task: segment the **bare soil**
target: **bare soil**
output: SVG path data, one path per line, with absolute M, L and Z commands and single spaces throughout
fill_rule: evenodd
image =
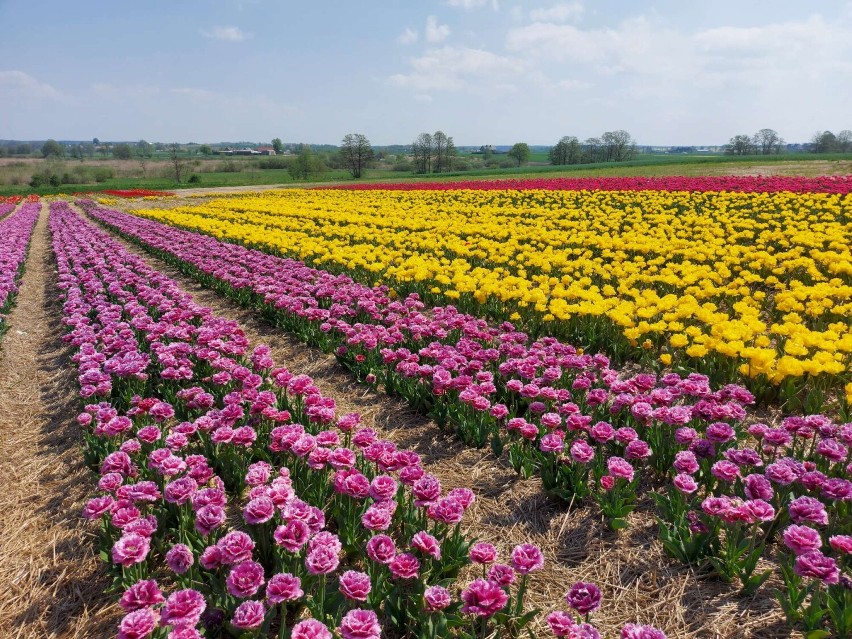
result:
M 73 368 L 68 359 L 70 350 L 62 343 L 61 310 L 55 290 L 55 274 L 47 227 L 47 213 L 44 209 L 35 228 L 17 302 L 9 317 L 9 329 L 0 345 L 0 495 L 0 582 L 4 593 L 0 600 L 0 635 L 4 638 L 75 638 L 112 636 L 118 623 L 117 597 L 103 594 L 108 584 L 101 560 L 96 556 L 95 540 L 79 514 L 94 489 L 94 475 L 82 463 L 81 434 L 75 420 L 79 408 Z

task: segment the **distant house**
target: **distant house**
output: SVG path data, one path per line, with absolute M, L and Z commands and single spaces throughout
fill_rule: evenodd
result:
M 273 147 L 267 146 L 259 147 L 256 150 L 262 155 L 273 156 L 277 154 Z
M 260 151 L 248 148 L 236 149 L 227 147 L 221 151 L 220 150 L 220 154 L 226 155 L 237 156 L 244 156 L 261 155 Z

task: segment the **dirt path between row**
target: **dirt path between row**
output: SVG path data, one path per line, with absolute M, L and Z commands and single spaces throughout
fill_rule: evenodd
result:
M 365 424 L 376 429 L 382 436 L 421 454 L 427 471 L 437 476 L 445 489 L 461 486 L 473 488 L 478 499 L 463 521 L 469 534 L 496 545 L 503 561 L 508 561 L 513 546 L 527 541 L 539 545 L 545 553 L 545 570 L 533 575 L 528 592 L 529 600 L 543 611 L 538 629 L 543 637 L 551 634 L 544 626 L 545 615 L 554 609 L 567 609 L 563 597 L 572 584 L 579 580 L 597 582 L 604 594 L 603 608 L 592 616 L 605 636 L 617 636 L 623 623 L 639 621 L 664 629 L 670 639 L 704 638 L 711 639 L 780 639 L 789 635 L 779 609 L 766 589 L 743 601 L 735 596 L 735 589 L 714 579 L 697 576 L 692 570 L 667 558 L 656 538 L 656 523 L 648 509 L 631 514 L 631 527 L 617 535 L 606 531 L 592 509 L 577 509 L 571 514 L 545 496 L 539 479 L 521 480 L 507 464 L 494 458 L 489 450 L 470 449 L 404 403 L 360 384 L 330 355 L 306 346 L 263 320 L 259 315 L 210 290 L 127 241 L 126 247 L 178 282 L 199 303 L 213 309 L 217 314 L 238 321 L 252 344 L 265 343 L 271 347 L 274 360 L 296 372 L 310 375 L 324 394 L 335 398 L 339 412 L 359 411 Z
M 36 225 L 16 305 L 9 316 L 9 329 L 0 345 L 0 571 L 0 638 L 73 638 L 113 636 L 118 617 L 115 597 L 103 595 L 107 582 L 92 533 L 85 531 L 80 511 L 94 488 L 93 475 L 82 462 L 81 437 L 75 418 L 78 409 L 75 379 L 67 347 L 61 342 L 61 307 L 54 292 L 55 274 L 47 227 L 47 210 L 45 206 Z

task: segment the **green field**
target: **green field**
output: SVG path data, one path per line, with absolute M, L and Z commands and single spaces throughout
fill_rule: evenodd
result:
M 764 156 L 643 155 L 629 162 L 554 166 L 537 164 L 504 169 L 492 168 L 419 176 L 386 168 L 367 170 L 361 182 L 388 181 L 396 182 L 540 177 L 664 176 L 677 175 L 689 176 L 756 173 L 812 176 L 826 174 L 852 174 L 852 154 L 810 154 L 801 153 Z M 196 181 L 177 184 L 173 178 L 117 176 L 95 184 L 67 184 L 34 188 L 24 184 L 0 184 L 0 195 L 50 194 L 100 191 L 116 189 L 138 189 L 170 190 L 191 188 L 281 185 L 285 187 L 306 183 L 294 181 L 285 168 L 261 169 L 252 161 L 242 161 L 239 171 L 204 171 L 215 168 L 210 160 L 194 165 Z M 313 176 L 307 184 L 346 182 L 354 181 L 346 170 L 334 169 Z M 168 160 L 152 160 L 149 172 L 162 175 L 168 172 Z M 0 179 L 8 168 L 0 164 Z M 530 161 L 544 161 L 538 156 Z M 38 160 L 31 164 L 38 167 Z

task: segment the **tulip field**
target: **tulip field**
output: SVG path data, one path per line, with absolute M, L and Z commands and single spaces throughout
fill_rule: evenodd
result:
M 79 451 L 93 478 L 80 521 L 102 561 L 104 589 L 117 607 L 113 629 L 119 639 L 253 638 L 329 639 L 543 637 L 647 639 L 682 637 L 762 637 L 849 638 L 852 632 L 852 178 L 746 178 L 718 177 L 418 183 L 183 196 L 153 192 L 0 201 L 0 348 L 13 337 L 15 296 L 22 294 L 31 237 L 43 232 L 53 275 L 46 291 L 61 307 L 61 334 L 79 410 L 65 418 L 79 431 Z M 603 544 L 613 547 L 650 526 L 661 564 L 686 572 L 685 589 L 719 587 L 740 608 L 767 606 L 735 635 L 736 622 L 720 634 L 710 621 L 669 627 L 630 599 L 634 585 L 584 577 L 545 585 L 550 561 L 572 570 L 560 547 L 530 536 L 508 546 L 477 522 L 481 485 L 475 476 L 441 477 L 427 453 L 384 435 L 298 367 L 276 362 L 271 346 L 251 340 L 235 318 L 197 303 L 189 282 L 246 311 L 308 352 L 334 358 L 342 376 L 383 402 L 403 402 L 432 428 L 502 467 L 565 519 L 587 517 Z M 542 606 L 539 591 L 559 593 Z
M 811 180 L 739 181 L 733 191 L 708 191 L 726 184 L 707 178 L 703 190 L 701 180 L 670 179 L 647 183 L 581 180 L 569 190 L 551 190 L 555 185 L 534 181 L 509 190 L 487 182 L 487 188 L 438 189 L 398 190 L 290 190 L 209 200 L 202 205 L 140 211 L 140 215 L 303 261 L 317 267 L 345 273 L 361 283 L 386 283 L 401 295 L 416 292 L 422 300 L 440 302 L 497 322 L 509 320 L 533 336 L 554 335 L 589 351 L 606 353 L 616 362 L 635 360 L 657 371 L 668 368 L 705 374 L 715 383 L 742 382 L 763 402 L 781 402 L 789 409 L 816 411 L 827 401 L 839 401 L 847 411 L 852 398 L 848 369 L 852 360 L 852 258 L 848 236 L 852 180 Z

